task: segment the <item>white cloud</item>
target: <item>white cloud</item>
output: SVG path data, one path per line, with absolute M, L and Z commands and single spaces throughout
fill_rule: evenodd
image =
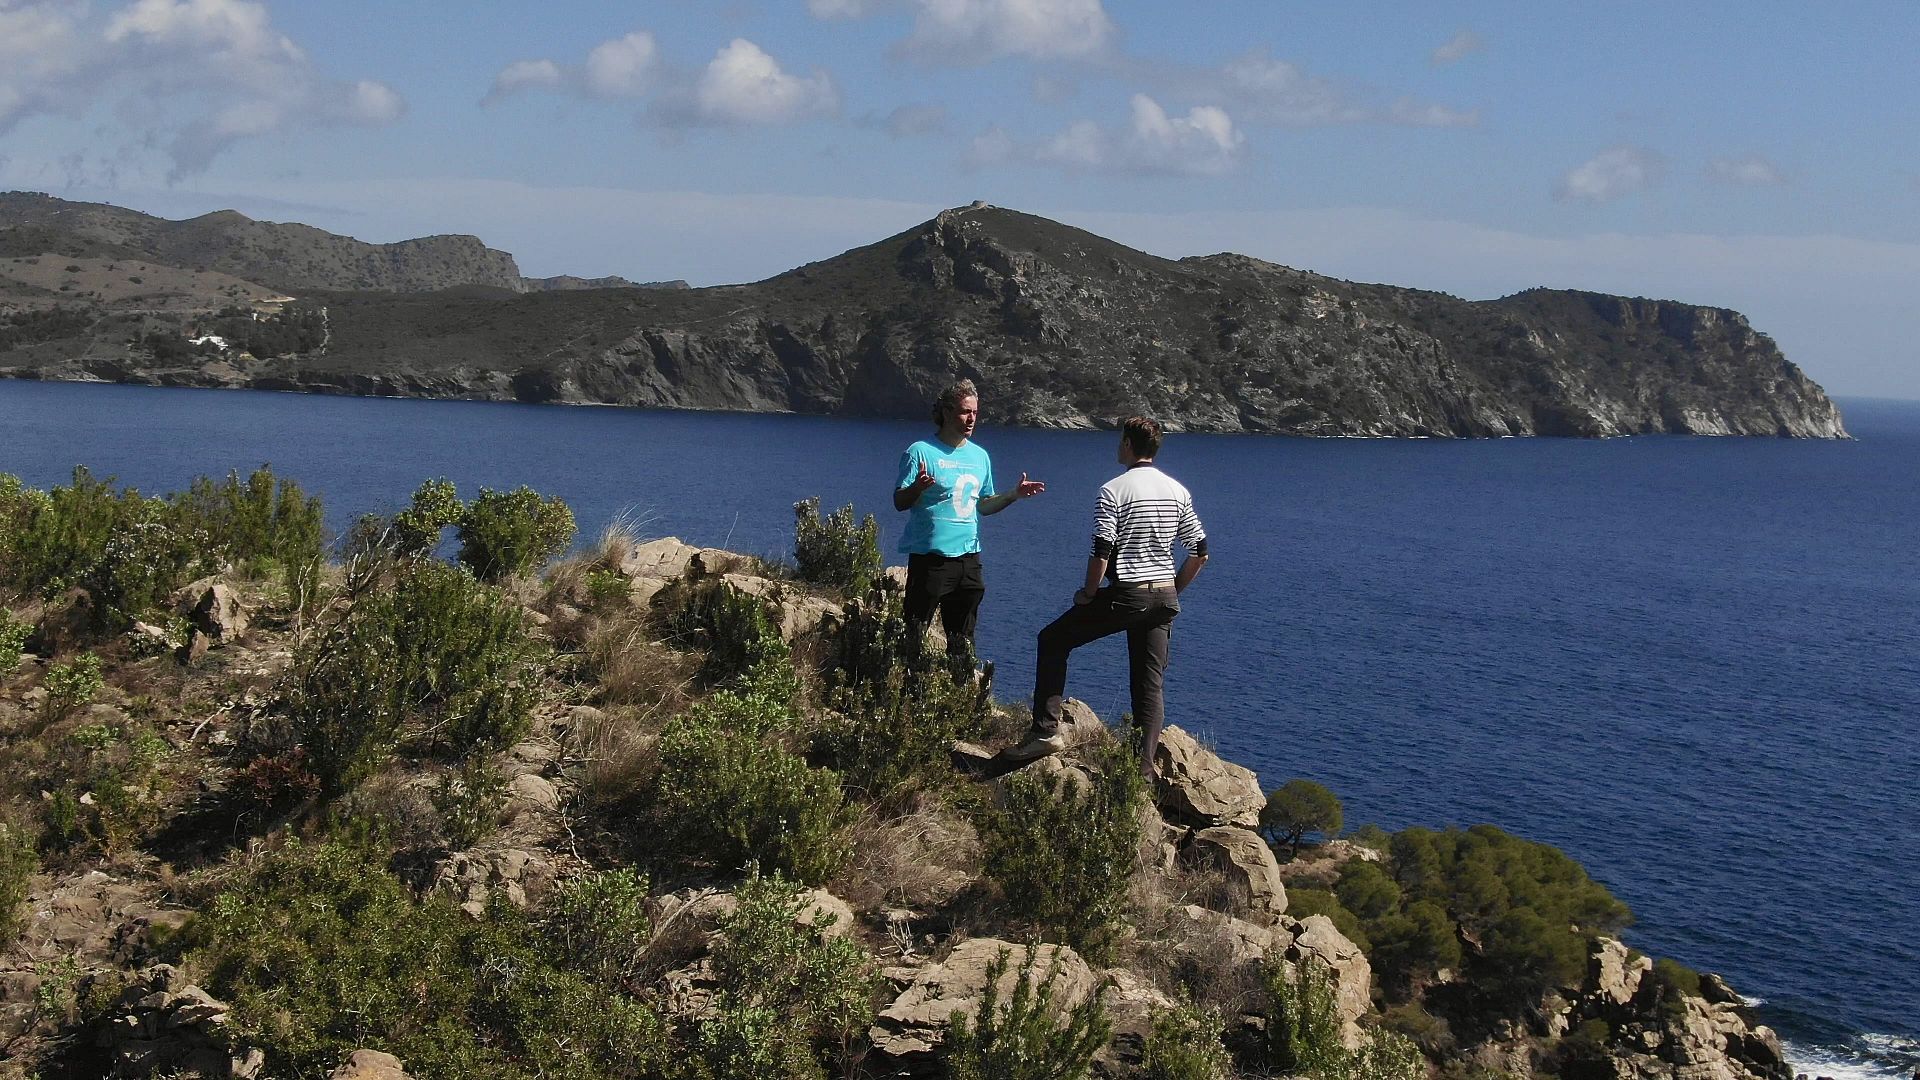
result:
M 692 117 L 701 122 L 724 125 L 774 124 L 831 115 L 839 109 L 839 96 L 830 76 L 821 70 L 805 77 L 786 73 L 774 58 L 749 40 L 737 38 L 719 51 L 700 76 L 693 90 Z
M 1281 127 L 1313 127 L 1371 124 L 1447 128 L 1470 127 L 1479 123 L 1479 112 L 1403 97 L 1385 106 L 1367 88 L 1350 86 L 1310 72 L 1261 48 L 1234 57 L 1215 67 L 1138 64 L 1140 76 L 1184 98 L 1210 101 L 1230 110 L 1243 124 Z
M 339 81 L 322 74 L 296 42 L 275 27 L 267 7 L 256 0 L 146 0 L 105 8 L 72 0 L 0 0 L 0 132 L 38 113 L 77 116 L 104 105 L 142 118 L 148 128 L 128 144 L 165 147 L 176 179 L 197 172 L 234 142 L 307 124 L 389 124 L 405 113 L 405 103 L 394 89 L 371 80 Z M 116 148 L 102 145 L 100 159 L 123 157 Z
M 490 105 L 522 90 L 537 88 L 551 88 L 560 86 L 566 79 L 560 65 L 549 59 L 517 60 L 503 68 L 495 77 L 487 95 L 482 100 L 482 105 Z
M 592 94 L 608 98 L 633 97 L 645 92 L 651 79 L 658 49 L 652 35 L 642 30 L 598 44 L 588 55 L 584 68 L 585 88 Z
M 1481 38 L 1472 31 L 1462 29 L 1445 43 L 1433 50 L 1430 56 L 1430 63 L 1435 66 L 1441 66 L 1453 64 L 1476 52 L 1483 50 L 1485 46 Z
M 902 52 L 922 61 L 939 64 L 978 64 L 1009 56 L 1037 59 L 1088 59 L 1108 52 L 1117 31 L 1100 0 L 912 0 L 917 13 L 911 34 L 900 46 Z
M 1763 157 L 1756 155 L 1749 155 L 1744 157 L 1715 159 L 1708 164 L 1706 171 L 1710 179 L 1726 184 L 1751 187 L 1782 186 L 1788 184 L 1788 178 L 1778 167 Z
M 1123 126 L 1106 126 L 1083 119 L 1051 136 L 1024 145 L 997 126 L 974 138 L 962 161 L 973 168 L 1023 162 L 1050 165 L 1077 172 L 1105 172 L 1172 175 L 1212 175 L 1226 172 L 1237 166 L 1244 156 L 1245 139 L 1228 114 L 1216 106 L 1195 106 L 1182 116 L 1170 115 L 1162 105 L 1143 93 L 1131 98 L 1129 121 Z
M 1664 172 L 1664 160 L 1659 154 L 1644 148 L 1624 145 L 1608 149 L 1564 174 L 1554 188 L 1555 198 L 1566 201 L 1608 202 L 1642 190 L 1656 182 Z

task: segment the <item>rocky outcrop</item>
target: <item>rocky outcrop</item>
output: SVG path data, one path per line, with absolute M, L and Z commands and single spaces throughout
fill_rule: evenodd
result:
M 1216 871 L 1224 877 L 1230 902 L 1236 910 L 1245 912 L 1247 920 L 1268 925 L 1275 923 L 1288 907 L 1285 889 L 1272 848 L 1254 832 L 1234 827 L 1215 827 L 1195 831 L 1181 850 L 1180 858 L 1189 865 Z
M 1311 970 L 1325 972 L 1333 993 L 1336 1013 L 1340 1021 L 1342 1043 L 1350 1049 L 1359 1048 L 1365 1037 L 1359 1021 L 1371 1008 L 1372 977 L 1370 963 L 1360 948 L 1338 931 L 1326 916 L 1315 915 L 1303 920 L 1282 920 L 1278 949 L 1285 962 L 1291 965 L 1309 964 Z
M 869 1032 L 874 1049 L 897 1066 L 931 1065 L 934 1052 L 944 1044 L 952 1016 L 956 1013 L 976 1017 L 986 989 L 988 968 L 1004 953 L 1007 963 L 996 988 L 1002 1002 L 1013 992 L 1030 947 L 992 938 L 976 938 L 961 943 L 941 963 L 924 966 L 892 1003 L 879 1012 Z M 1098 990 L 1102 979 L 1076 952 L 1063 946 L 1039 945 L 1033 961 L 1033 976 L 1038 982 L 1057 977 L 1053 997 L 1062 1009 L 1078 1005 Z
M 1204 829 L 1221 825 L 1254 829 L 1266 800 L 1254 771 L 1226 761 L 1201 745 L 1178 725 L 1164 727 L 1155 755 L 1157 804 L 1168 822 Z
M 107 1054 L 117 1075 L 143 1076 L 163 1071 L 183 1071 L 203 1077 L 250 1080 L 261 1075 L 266 1055 L 259 1048 L 231 1047 L 225 1031 L 229 1007 L 188 982 L 177 968 L 162 964 L 142 972 L 120 995 L 97 1028 L 96 1042 Z
M 1739 313 L 1714 306 L 1540 289 L 1488 302 L 1344 281 L 1232 254 L 1167 261 L 1056 222 L 982 204 L 948 211 L 905 233 L 755 284 L 707 289 L 585 289 L 515 296 L 484 289 L 450 293 L 359 293 L 330 301 L 325 350 L 237 366 L 221 358 L 165 363 L 132 348 L 112 319 L 60 346 L 0 356 L 0 375 L 387 395 L 918 418 L 936 391 L 960 375 L 977 379 L 1007 423 L 1050 428 L 1098 428 L 1136 411 L 1189 431 L 1424 437 L 1603 436 L 1662 432 L 1842 438 L 1846 432 L 1833 402 Z M 469 237 L 411 240 L 372 260 L 357 250 L 265 268 L 246 254 L 265 225 L 196 219 L 198 237 L 229 236 L 239 253 L 221 267 L 260 281 L 328 281 L 330 288 L 408 290 L 455 278 L 517 290 L 521 282 L 485 268 L 494 255 Z M 432 264 L 432 275 L 397 269 Z

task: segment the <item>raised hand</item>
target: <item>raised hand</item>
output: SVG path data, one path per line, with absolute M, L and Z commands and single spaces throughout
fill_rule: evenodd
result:
M 1021 498 L 1027 498 L 1045 492 L 1045 482 L 1028 480 L 1027 474 L 1023 472 L 1020 480 L 1015 490 L 1016 495 Z
M 930 473 L 924 460 L 919 463 L 917 475 L 911 489 L 916 495 L 924 491 L 936 483 L 935 477 Z

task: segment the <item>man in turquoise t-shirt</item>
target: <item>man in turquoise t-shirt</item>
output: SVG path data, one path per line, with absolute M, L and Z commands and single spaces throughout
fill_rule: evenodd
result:
M 941 393 L 932 415 L 938 429 L 935 439 L 914 442 L 902 455 L 893 499 L 896 510 L 910 512 L 899 550 L 908 555 L 908 578 L 904 603 L 909 632 L 917 641 L 938 607 L 950 654 L 963 655 L 970 651 L 980 603 L 985 591 L 979 556 L 978 516 L 995 514 L 1014 502 L 1044 492 L 1044 482 L 1029 481 L 1024 473 L 1014 492 L 996 493 L 989 454 L 970 440 L 978 418 L 978 394 L 971 380 L 962 380 Z

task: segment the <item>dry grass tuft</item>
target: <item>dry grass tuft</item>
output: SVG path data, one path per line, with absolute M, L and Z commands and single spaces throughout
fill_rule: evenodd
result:
M 591 806 L 618 806 L 649 786 L 658 771 L 657 734 L 646 721 L 646 714 L 637 708 L 623 707 L 606 711 L 571 735 L 583 764 L 580 776 L 582 796 Z
M 639 613 L 626 613 L 618 617 L 598 622 L 586 630 L 583 647 L 588 673 L 596 682 L 595 700 L 606 705 L 634 705 L 662 715 L 675 713 L 690 703 L 691 686 L 700 661 L 697 656 L 670 648 L 659 640 L 645 617 Z
M 969 820 L 930 793 L 919 793 L 903 813 L 882 817 L 870 810 L 852 827 L 853 858 L 828 889 L 859 911 L 873 911 L 885 906 L 923 909 L 943 906 L 980 875 L 981 850 L 978 837 Z

